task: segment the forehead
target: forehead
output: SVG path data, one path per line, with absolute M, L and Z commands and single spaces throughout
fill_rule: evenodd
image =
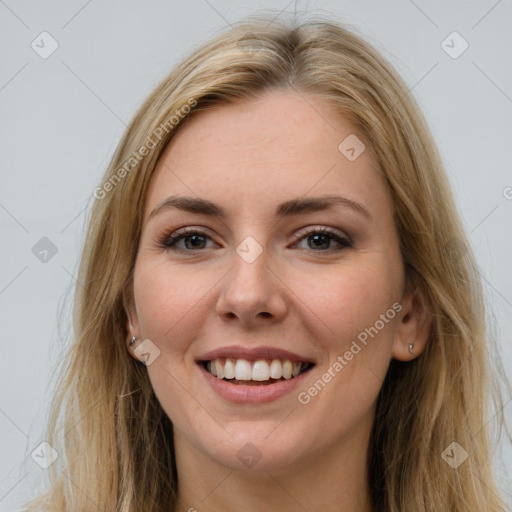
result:
M 180 128 L 160 157 L 152 177 L 148 194 L 146 214 L 158 203 L 170 195 L 193 195 L 204 197 L 238 211 L 269 207 L 292 198 L 313 195 L 340 193 L 364 203 L 370 210 L 372 202 L 382 208 L 388 200 L 387 191 L 378 171 L 378 164 L 368 148 L 364 149 L 363 142 L 349 121 L 336 112 L 326 101 L 314 96 L 285 91 L 271 91 L 256 100 L 248 100 L 233 104 L 223 104 L 194 115 Z

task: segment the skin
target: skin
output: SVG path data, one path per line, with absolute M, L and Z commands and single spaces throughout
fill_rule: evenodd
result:
M 405 277 L 389 193 L 378 171 L 378 164 L 368 149 L 352 162 L 337 147 L 355 129 L 321 98 L 282 90 L 265 93 L 260 99 L 218 106 L 188 119 L 160 157 L 150 184 L 145 207 L 145 219 L 134 273 L 133 298 L 129 314 L 131 332 L 139 341 L 128 349 L 133 358 L 140 339 L 149 339 L 161 352 L 147 368 L 155 394 L 174 425 L 179 485 L 179 510 L 262 510 L 297 511 L 369 511 L 366 458 L 376 399 L 392 357 L 406 362 L 423 352 L 428 335 L 424 310 L 405 287 Z M 300 389 L 267 404 L 232 404 L 219 397 L 209 386 L 195 361 L 199 354 L 234 343 L 248 348 L 264 345 L 282 348 L 312 358 L 316 363 Z M 374 324 L 396 302 L 403 307 L 308 404 L 298 403 L 297 392 L 307 390 L 348 350 L 358 334 Z M 343 205 L 281 219 L 275 216 L 276 205 L 292 198 L 338 194 L 364 205 L 371 218 Z M 153 208 L 171 195 L 201 197 L 222 206 L 228 215 L 225 220 L 168 207 L 150 218 Z M 177 242 L 182 252 L 166 248 L 160 241 L 167 235 L 188 225 L 209 236 L 199 240 L 199 249 L 194 250 L 190 238 Z M 344 247 L 328 237 L 315 244 L 312 236 L 293 237 L 304 228 L 313 229 L 327 227 L 352 241 L 353 247 Z M 250 235 L 264 250 L 254 262 L 248 263 L 235 250 Z M 250 441 L 262 456 L 252 468 L 244 467 L 236 453 Z M 414 354 L 409 353 L 408 344 L 414 342 Z

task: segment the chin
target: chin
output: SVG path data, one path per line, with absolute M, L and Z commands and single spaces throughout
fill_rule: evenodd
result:
M 304 441 L 298 437 L 294 440 L 285 432 L 278 435 L 266 428 L 264 433 L 260 431 L 255 432 L 248 428 L 242 435 L 237 435 L 232 437 L 226 436 L 226 438 L 216 443 L 212 440 L 216 447 L 212 450 L 212 445 L 201 447 L 205 454 L 217 463 L 235 471 L 260 472 L 278 473 L 298 463 L 300 459 L 305 457 L 305 453 L 298 451 L 298 447 L 304 447 Z

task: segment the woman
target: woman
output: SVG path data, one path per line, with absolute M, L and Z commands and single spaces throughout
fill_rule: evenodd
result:
M 505 511 L 492 476 L 487 404 L 493 382 L 489 364 L 480 281 L 437 151 L 419 109 L 392 67 L 362 39 L 333 22 L 311 22 L 295 27 L 259 18 L 237 26 L 187 57 L 151 94 L 125 133 L 102 183 L 97 188 L 76 291 L 75 341 L 69 353 L 50 423 L 48 441 L 62 456 L 51 466 L 53 485 L 27 510 L 211 511 L 250 510 L 367 511 Z M 499 411 L 500 397 L 497 387 L 493 397 Z

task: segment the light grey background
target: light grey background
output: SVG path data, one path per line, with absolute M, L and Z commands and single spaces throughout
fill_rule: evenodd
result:
M 509 375 L 512 369 L 511 327 L 512 299 L 512 187 L 512 85 L 512 0 L 436 0 L 264 2 L 224 0 L 140 1 L 75 0 L 58 2 L 0 0 L 0 44 L 2 49 L 0 76 L 0 222 L 2 237 L 0 249 L 0 309 L 3 364 L 0 379 L 0 511 L 11 510 L 37 492 L 45 473 L 29 456 L 44 438 L 42 427 L 46 417 L 55 364 L 69 335 L 71 295 L 65 295 L 75 284 L 76 268 L 91 196 L 126 125 L 146 96 L 185 54 L 234 21 L 262 7 L 289 12 L 297 11 L 328 15 L 353 25 L 397 67 L 422 107 L 440 149 L 468 233 L 479 262 L 487 296 L 494 318 L 491 326 L 500 343 L 501 357 Z M 504 441 L 495 463 L 504 488 L 512 489 L 512 448 Z M 46 31 L 59 43 L 56 51 L 45 60 L 30 47 L 33 41 L 41 47 L 41 32 Z M 58 252 L 43 263 L 31 250 L 42 237 L 49 237 Z M 457 59 L 452 56 L 464 47 L 454 30 L 470 45 Z M 512 415 L 512 404 L 504 408 L 509 420 Z M 45 38 L 44 49 L 50 49 L 50 40 Z

